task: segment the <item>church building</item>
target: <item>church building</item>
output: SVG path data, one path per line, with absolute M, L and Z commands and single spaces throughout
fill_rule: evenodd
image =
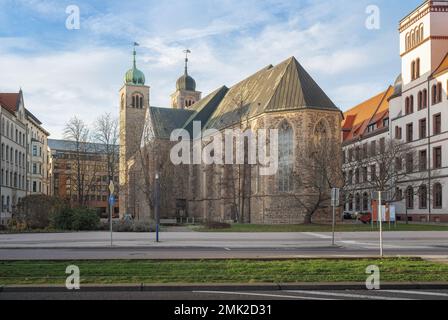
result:
M 327 141 L 329 147 L 327 152 L 333 151 L 326 165 L 337 168 L 341 167 L 341 129 L 342 113 L 296 59 L 292 57 L 276 65 L 269 65 L 230 87 L 222 86 L 203 97 L 188 69 L 188 49 L 183 75 L 177 80 L 175 92 L 171 96 L 171 108 L 153 107 L 150 103 L 150 90 L 143 73 L 136 67 L 136 53 L 134 48 L 133 66 L 126 74 L 124 84 L 120 92 L 120 216 L 130 215 L 139 220 L 150 220 L 154 218 L 155 199 L 154 194 L 156 178 L 160 183 L 160 218 L 184 220 L 251 223 L 256 224 L 288 224 L 330 220 L 329 199 L 330 188 L 327 184 L 321 189 L 317 186 L 315 174 L 308 164 L 314 159 L 317 141 Z M 193 126 L 200 122 L 200 130 L 214 129 L 218 132 L 237 128 L 243 130 L 278 129 L 278 169 L 275 174 L 266 176 L 260 174 L 260 165 L 246 164 L 186 164 L 174 165 L 170 159 L 170 151 L 177 142 L 169 140 L 174 129 L 185 129 L 193 140 Z M 310 209 L 317 201 L 319 206 Z

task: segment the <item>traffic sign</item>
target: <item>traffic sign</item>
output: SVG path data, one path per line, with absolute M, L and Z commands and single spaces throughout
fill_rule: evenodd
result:
M 340 203 L 340 189 L 338 188 L 333 188 L 331 194 L 331 205 L 334 207 L 338 207 Z
M 115 196 L 111 195 L 109 198 L 109 204 L 110 206 L 114 206 L 115 202 Z
M 113 181 L 111 179 L 109 186 L 110 195 L 111 194 L 113 194 L 115 189 Z

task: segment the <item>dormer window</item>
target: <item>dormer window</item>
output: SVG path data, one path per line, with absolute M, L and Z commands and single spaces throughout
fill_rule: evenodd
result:
M 371 132 L 375 131 L 376 127 L 376 125 L 374 124 L 372 124 L 368 126 L 368 133 L 372 133 Z
M 383 121 L 383 127 L 388 127 L 389 125 L 389 118 L 385 118 Z

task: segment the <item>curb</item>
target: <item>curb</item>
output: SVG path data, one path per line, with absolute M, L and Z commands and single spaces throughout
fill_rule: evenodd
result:
M 150 291 L 159 292 L 163 291 L 167 292 L 184 291 L 274 291 L 289 290 L 322 291 L 345 290 L 367 290 L 364 283 L 322 283 L 318 284 L 302 283 L 289 283 L 283 284 L 280 283 L 276 284 L 227 284 L 205 285 L 198 284 L 184 285 L 172 284 L 174 285 L 147 285 L 143 284 L 133 285 L 83 285 L 79 291 L 84 292 L 146 292 Z M 385 283 L 381 285 L 381 289 L 390 290 L 448 290 L 448 283 Z M 4 286 L 0 288 L 0 293 L 43 292 L 77 292 L 72 290 L 68 290 L 63 286 Z

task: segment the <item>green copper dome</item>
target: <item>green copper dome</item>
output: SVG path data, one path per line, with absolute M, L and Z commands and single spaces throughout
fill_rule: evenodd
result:
M 133 68 L 127 71 L 125 77 L 125 84 L 128 85 L 144 85 L 145 83 L 145 76 L 143 72 L 136 68 L 136 52 L 134 48 L 133 56 L 134 54 L 133 64 Z

